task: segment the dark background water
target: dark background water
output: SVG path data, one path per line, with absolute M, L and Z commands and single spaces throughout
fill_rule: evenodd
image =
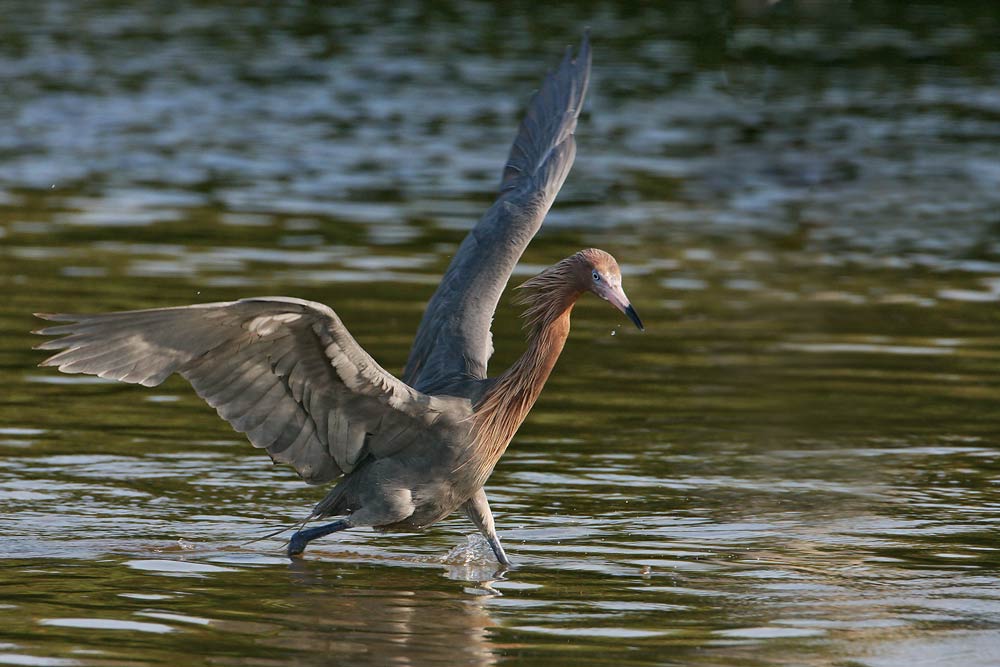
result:
M 291 3 L 273 7 L 218 3 L 0 2 L 0 522 L 0 664 L 409 664 L 990 665 L 1000 662 L 998 399 L 1000 395 L 1000 4 L 976 2 L 617 3 Z M 546 391 L 489 484 L 501 533 L 518 568 L 499 579 L 469 523 L 456 516 L 420 535 L 385 537 L 358 530 L 324 540 L 299 563 L 281 558 L 279 540 L 243 544 L 274 525 L 299 520 L 321 493 L 252 450 L 176 379 L 150 391 L 37 369 L 32 311 L 103 311 L 283 293 L 328 303 L 383 366 L 399 371 L 426 299 L 464 232 L 491 201 L 507 149 L 530 92 L 587 25 L 592 30 L 594 69 L 574 170 L 515 280 L 590 244 L 615 253 L 648 331 L 640 335 L 594 299 L 580 303 L 567 349 Z M 494 374 L 515 359 L 524 345 L 515 307 L 505 298 L 496 317 Z

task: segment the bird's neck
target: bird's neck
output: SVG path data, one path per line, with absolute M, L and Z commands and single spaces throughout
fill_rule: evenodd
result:
M 529 336 L 527 348 L 520 358 L 499 378 L 480 404 L 485 407 L 491 399 L 502 406 L 504 411 L 518 417 L 515 423 L 519 426 L 540 394 L 562 351 L 570 330 L 570 314 L 574 303 L 570 303 L 549 319 L 539 323 L 533 328 Z
M 541 312 L 530 303 L 527 314 L 533 318 L 528 322 L 531 327 L 526 351 L 506 372 L 499 377 L 477 405 L 475 411 L 475 439 L 470 452 L 481 484 L 486 480 L 540 394 L 559 357 L 570 330 L 570 313 L 580 293 L 566 289 L 537 294 L 533 297 L 546 302 L 546 308 Z

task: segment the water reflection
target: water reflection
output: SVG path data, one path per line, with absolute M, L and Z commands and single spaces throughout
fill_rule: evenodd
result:
M 410 589 L 399 588 L 406 581 L 395 578 L 392 588 L 380 588 L 368 591 L 348 591 L 346 595 L 329 594 L 337 588 L 336 576 L 327 568 L 321 569 L 313 563 L 298 563 L 289 571 L 293 590 L 282 602 L 296 611 L 283 617 L 293 629 L 263 642 L 267 646 L 294 650 L 299 653 L 317 655 L 334 650 L 340 655 L 362 657 L 373 664 L 392 664 L 400 662 L 422 664 L 456 664 L 491 665 L 497 661 L 490 644 L 489 631 L 495 625 L 479 596 L 457 600 L 450 591 L 428 591 L 423 584 Z
M 433 590 L 433 572 L 393 567 L 391 582 L 358 584 L 358 569 L 316 561 L 270 566 L 245 562 L 239 569 L 163 560 L 119 563 L 105 560 L 94 572 L 99 578 L 81 577 L 78 569 L 25 571 L 35 586 L 58 580 L 74 584 L 40 616 L 19 618 L 6 628 L 22 640 L 5 648 L 16 649 L 8 663 L 55 664 L 68 659 L 46 657 L 52 648 L 68 642 L 81 664 L 145 655 L 146 659 L 169 655 L 229 664 L 246 664 L 246 648 L 233 653 L 235 648 L 251 643 L 254 664 L 327 664 L 332 654 L 339 660 L 361 661 L 367 664 L 494 664 L 497 659 L 490 633 L 495 624 L 480 596 L 457 597 L 448 589 Z M 240 612 L 234 604 L 244 594 L 231 590 L 232 584 L 247 576 L 257 579 L 253 616 Z M 62 617 L 58 614 L 83 602 L 90 599 L 101 611 L 87 617 Z M 173 635 L 175 643 L 161 645 L 143 638 L 149 635 Z M 14 609 L 27 598 L 7 586 Z M 200 573 L 199 579 L 175 578 L 178 573 Z M 169 574 L 162 582 L 148 577 Z M 39 638 L 38 629 L 43 627 L 46 639 Z M 156 592 L 131 593 L 130 588 Z

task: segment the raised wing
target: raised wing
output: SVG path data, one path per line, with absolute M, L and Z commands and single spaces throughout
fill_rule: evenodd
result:
M 88 315 L 39 314 L 44 319 L 74 323 L 49 327 L 35 333 L 65 336 L 40 344 L 37 349 L 63 350 L 41 363 L 68 373 L 82 373 L 155 387 L 175 371 L 187 379 L 206 402 L 255 446 L 266 450 L 274 461 L 291 464 L 308 483 L 323 483 L 350 471 L 368 454 L 385 457 L 419 439 L 433 437 L 434 425 L 443 419 L 459 420 L 470 414 L 468 400 L 429 396 L 411 388 L 383 369 L 359 346 L 332 309 L 321 304 L 292 298 L 270 297 L 181 307 Z
M 557 70 L 549 74 L 530 102 L 502 174 L 499 197 L 462 242 L 424 314 L 403 375 L 404 381 L 424 391 L 432 392 L 456 381 L 486 378 L 488 360 L 492 353 L 491 323 L 498 301 L 516 263 L 537 231 L 570 170 L 575 156 L 574 132 L 588 85 L 591 57 L 588 38 L 585 34 L 575 59 L 569 49 Z

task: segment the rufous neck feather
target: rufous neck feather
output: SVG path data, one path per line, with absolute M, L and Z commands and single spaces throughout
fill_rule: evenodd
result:
M 570 314 L 576 301 L 583 292 L 576 287 L 575 273 L 570 257 L 523 284 L 519 301 L 527 307 L 522 317 L 529 332 L 527 350 L 495 383 L 475 408 L 476 427 L 475 440 L 470 449 L 470 459 L 461 465 L 475 465 L 477 475 L 484 482 L 535 402 L 557 361 L 570 329 Z

